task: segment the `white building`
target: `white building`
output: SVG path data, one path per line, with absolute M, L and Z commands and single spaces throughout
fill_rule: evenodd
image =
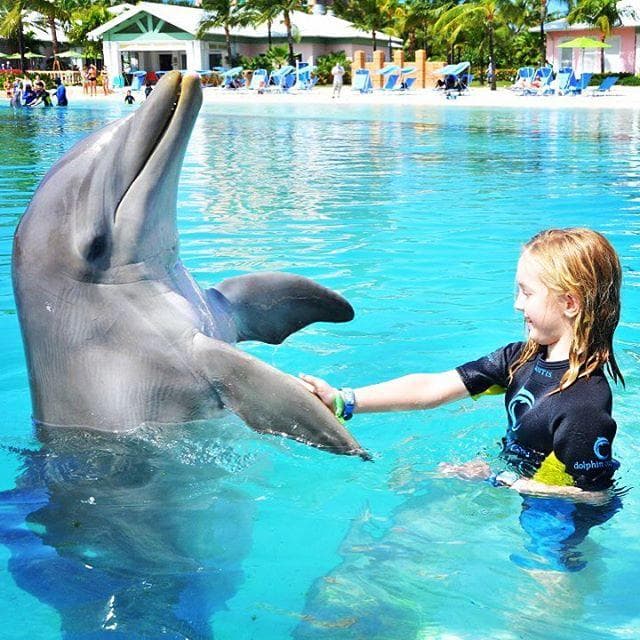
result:
M 132 69 L 163 71 L 174 69 L 198 71 L 220 66 L 225 62 L 226 45 L 223 27 L 211 28 L 201 40 L 196 35 L 205 12 L 199 8 L 144 2 L 140 2 L 136 5 L 120 5 L 116 16 L 89 34 L 90 38 L 103 41 L 104 61 L 112 76 L 123 73 L 123 63 Z M 352 24 L 329 13 L 325 14 L 317 11 L 313 13 L 292 12 L 291 19 L 296 35 L 295 52 L 302 60 L 341 50 L 349 57 L 357 50 L 363 50 L 369 54 L 373 51 L 372 35 L 355 28 Z M 255 56 L 266 51 L 268 47 L 268 33 L 266 23 L 256 27 L 233 28 L 232 33 L 232 51 L 234 55 Z M 272 45 L 286 45 L 286 31 L 282 19 L 278 18 L 271 24 Z M 384 34 L 376 34 L 379 46 L 401 47 L 401 40 Z

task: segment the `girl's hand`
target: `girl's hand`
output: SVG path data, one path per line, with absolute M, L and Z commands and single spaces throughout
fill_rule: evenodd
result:
M 468 462 L 459 464 L 447 463 L 440 463 L 438 466 L 438 471 L 441 476 L 448 477 L 454 477 L 466 480 L 485 480 L 491 476 L 491 469 L 485 461 L 480 459 L 476 459 Z
M 305 374 L 299 374 L 299 376 L 306 388 L 311 392 L 318 396 L 323 403 L 333 412 L 335 409 L 335 399 L 338 393 L 338 391 L 322 379 Z

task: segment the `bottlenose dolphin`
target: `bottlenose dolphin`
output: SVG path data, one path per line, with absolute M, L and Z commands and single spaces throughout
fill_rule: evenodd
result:
M 293 378 L 232 346 L 236 341 L 255 340 L 277 344 L 302 327 L 316 321 L 344 322 L 353 319 L 353 309 L 343 297 L 305 278 L 291 274 L 265 273 L 232 278 L 207 291 L 201 290 L 179 260 L 176 214 L 178 180 L 187 143 L 203 99 L 198 76 L 170 72 L 161 80 L 149 98 L 132 116 L 118 121 L 84 139 L 52 167 L 39 186 L 15 233 L 12 265 L 14 290 L 28 366 L 34 421 L 47 427 L 77 427 L 121 433 L 146 425 L 185 423 L 214 417 L 223 409 L 232 410 L 257 432 L 283 435 L 338 454 L 358 455 L 367 460 L 368 455 L 325 406 Z

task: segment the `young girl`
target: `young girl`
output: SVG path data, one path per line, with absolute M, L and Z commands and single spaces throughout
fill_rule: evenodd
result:
M 621 267 L 615 250 L 603 236 L 589 229 L 543 230 L 524 246 L 517 268 L 517 298 L 514 307 L 523 313 L 528 335 L 527 341 L 509 344 L 482 358 L 443 373 L 410 375 L 358 389 L 335 389 L 322 380 L 308 375 L 300 376 L 309 388 L 340 418 L 347 420 L 355 413 L 424 409 L 469 396 L 474 399 L 483 394 L 505 393 L 508 426 L 501 454 L 517 473 L 503 473 L 491 479 L 519 490 L 552 493 L 577 493 L 607 488 L 619 464 L 612 456 L 611 446 L 616 433 L 616 424 L 611 415 L 612 404 L 611 391 L 604 373 L 604 368 L 615 382 L 624 381 L 613 354 L 612 338 L 620 315 Z M 444 468 L 445 473 L 474 477 L 491 477 L 488 464 L 476 464 Z

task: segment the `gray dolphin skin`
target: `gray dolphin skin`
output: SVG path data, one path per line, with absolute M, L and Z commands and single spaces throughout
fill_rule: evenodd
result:
M 118 121 L 84 139 L 52 167 L 39 186 L 15 233 L 12 264 L 14 291 L 25 348 L 35 423 L 51 427 L 75 427 L 122 433 L 145 425 L 176 424 L 209 419 L 228 408 L 257 432 L 282 435 L 334 453 L 369 456 L 323 404 L 292 377 L 233 347 L 234 342 L 249 340 L 278 343 L 297 330 L 315 321 L 344 322 L 353 319 L 353 309 L 343 297 L 305 278 L 283 273 L 264 273 L 230 278 L 213 289 L 201 291 L 179 259 L 176 208 L 178 181 L 187 143 L 203 99 L 198 76 L 170 72 L 160 81 L 148 100 L 131 116 Z

